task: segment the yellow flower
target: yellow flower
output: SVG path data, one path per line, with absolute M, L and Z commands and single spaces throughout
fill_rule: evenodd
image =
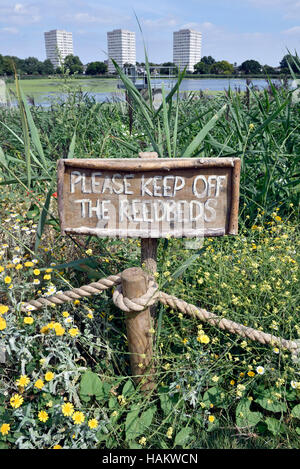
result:
M 92 429 L 94 429 L 98 427 L 98 420 L 96 419 L 90 419 L 88 422 L 88 426 Z
M 167 438 L 170 438 L 168 439 L 172 438 L 173 431 L 173 427 L 169 427 L 166 434 Z
M 12 280 L 11 277 L 7 276 L 4 278 L 5 285 L 6 284 L 10 284 Z
M 22 387 L 26 387 L 29 383 L 30 382 L 30 378 L 26 375 L 21 375 L 19 379 L 16 381 L 16 385 Z
M 92 255 L 93 253 L 92 249 L 87 249 L 86 252 L 87 255 Z
M 208 420 L 211 424 L 212 423 L 215 421 L 215 417 L 213 415 L 209 415 Z
M 52 279 L 51 278 L 51 275 L 49 274 L 45 274 L 43 277 L 43 279 L 48 280 Z
M 80 304 L 80 300 L 76 299 L 73 303 L 75 305 L 76 305 Z
M 72 415 L 74 412 L 74 407 L 72 403 L 68 402 L 61 406 L 63 415 L 66 416 L 72 416 Z
M 63 311 L 65 312 L 62 312 L 63 317 L 67 318 L 69 316 L 69 312 L 67 311 Z
M 0 315 L 2 315 L 6 313 L 9 309 L 9 307 L 5 305 L 1 304 L 0 307 Z
M 85 418 L 83 413 L 79 411 L 76 411 L 72 416 L 72 418 L 75 424 L 80 424 L 84 422 Z
M 144 437 L 140 438 L 139 443 L 139 444 L 144 445 L 146 444 L 146 439 L 147 438 Z
M 19 270 L 23 268 L 22 263 L 21 265 L 20 263 L 16 265 L 15 269 L 18 270 Z
M 22 404 L 24 401 L 23 397 L 22 396 L 18 394 L 15 394 L 11 397 L 10 402 L 10 403 L 13 408 L 19 408 Z
M 0 331 L 5 329 L 6 327 L 6 320 L 2 317 L 0 317 Z
M 40 274 L 40 270 L 38 269 L 34 269 L 33 271 L 34 275 L 38 276 Z
M 34 386 L 39 389 L 41 390 L 44 386 L 44 382 L 40 379 L 39 379 L 35 382 Z
M 50 381 L 54 378 L 54 373 L 49 371 L 49 373 L 48 371 L 45 375 L 45 380 L 49 382 Z
M 79 330 L 76 326 L 75 328 L 71 328 L 68 332 L 72 337 L 74 337 L 79 334 Z
M 40 421 L 45 423 L 48 420 L 49 416 L 47 412 L 43 410 L 38 413 L 38 417 Z
M 29 261 L 27 261 L 24 263 L 25 267 L 32 267 L 34 265 L 33 262 Z
M 219 378 L 219 377 L 215 375 L 215 376 L 212 377 L 212 381 L 214 382 L 218 382 Z
M 209 337 L 207 335 L 203 334 L 202 334 L 197 337 L 197 341 L 198 341 L 203 344 L 208 344 L 210 341 Z
M 10 430 L 10 425 L 6 423 L 3 423 L 0 428 L 0 431 L 3 436 L 8 434 L 8 433 Z
M 62 449 L 62 446 L 58 444 L 54 446 L 53 449 Z
M 256 374 L 252 371 L 250 371 L 247 373 L 249 377 L 254 377 L 255 375 Z
M 29 325 L 33 324 L 34 320 L 32 317 L 28 316 L 26 317 L 24 317 L 24 322 L 25 324 L 29 324 Z
M 43 334 L 44 334 L 48 333 L 49 329 L 50 328 L 46 325 L 47 326 L 43 326 L 40 330 L 40 333 Z
M 65 327 L 64 329 L 60 323 L 54 323 L 53 327 L 55 331 L 55 334 L 58 336 L 62 336 L 65 332 Z

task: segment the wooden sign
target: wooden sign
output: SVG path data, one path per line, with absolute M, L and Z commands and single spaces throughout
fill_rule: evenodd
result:
M 237 220 L 238 214 L 240 166 L 240 158 L 189 158 L 123 159 L 63 159 L 58 161 L 58 199 L 61 230 L 63 234 L 68 233 L 88 235 L 96 235 L 100 237 L 135 237 L 146 238 L 220 236 L 228 234 L 237 234 L 238 225 Z

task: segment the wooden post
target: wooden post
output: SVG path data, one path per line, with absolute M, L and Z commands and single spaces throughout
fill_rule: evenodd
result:
M 141 238 L 140 243 L 141 241 L 141 265 L 144 265 L 146 272 L 153 276 L 157 271 L 157 239 L 151 238 Z M 155 152 L 140 152 L 139 157 L 143 159 L 154 159 L 158 158 L 158 154 Z M 156 317 L 156 309 L 155 305 L 150 307 L 150 312 L 153 319 L 157 318 Z
M 152 338 L 153 334 L 149 331 L 152 327 L 151 322 L 150 307 L 141 312 L 125 312 L 125 319 L 127 332 L 128 346 L 130 354 L 130 359 L 132 374 L 137 385 L 142 381 L 141 388 L 144 391 L 148 391 L 154 388 L 155 384 L 153 380 L 154 369 L 152 363 Z M 147 275 L 139 268 L 134 268 L 125 269 L 121 275 L 122 288 L 123 296 L 130 299 L 139 297 L 146 293 L 147 289 Z

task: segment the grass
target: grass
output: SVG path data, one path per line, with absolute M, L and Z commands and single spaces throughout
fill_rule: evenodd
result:
M 21 86 L 25 95 L 33 97 L 36 103 L 45 102 L 45 98 L 53 97 L 62 92 L 62 80 L 59 78 L 54 78 L 48 79 L 42 78 L 40 79 L 32 79 L 20 80 Z M 85 78 L 83 79 L 68 79 L 68 85 L 76 89 L 79 85 L 84 93 L 112 93 L 118 91 L 117 86 L 117 79 L 109 79 Z M 7 88 L 15 93 L 16 93 L 16 89 L 15 84 L 7 84 Z
M 129 358 L 123 314 L 113 305 L 110 292 L 57 307 L 48 307 L 38 311 L 20 312 L 21 302 L 59 290 L 69 289 L 139 264 L 140 240 L 99 239 L 94 237 L 61 237 L 59 228 L 55 192 L 56 160 L 62 157 L 136 157 L 140 150 L 157 150 L 161 156 L 239 156 L 243 163 L 238 237 L 205 238 L 203 251 L 196 253 L 187 248 L 184 240 L 159 240 L 157 281 L 164 291 L 234 321 L 288 339 L 299 340 L 299 241 L 299 113 L 288 90 L 271 88 L 261 93 L 252 90 L 245 94 L 227 92 L 212 99 L 206 96 L 196 99 L 192 94 L 179 99 L 178 87 L 173 90 L 173 100 L 165 96 L 160 110 L 155 110 L 147 99 L 143 100 L 126 81 L 134 109 L 132 130 L 125 103 L 99 104 L 65 83 L 66 103 L 53 102 L 51 111 L 35 107 L 29 109 L 19 88 L 20 109 L 1 110 L 0 121 L 1 206 L 0 273 L 0 341 L 5 347 L 5 360 L 0 365 L 0 448 L 97 448 L 198 449 L 202 448 L 251 449 L 299 448 L 300 418 L 300 396 L 299 359 L 285 350 L 241 338 L 227 331 L 204 324 L 162 306 L 157 308 L 160 326 L 155 336 L 154 353 L 157 389 L 148 395 L 142 395 L 130 378 Z

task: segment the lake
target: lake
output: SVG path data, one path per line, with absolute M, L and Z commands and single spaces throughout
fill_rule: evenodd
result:
M 201 90 L 209 94 L 215 94 L 222 92 L 230 87 L 233 91 L 238 90 L 245 91 L 247 87 L 245 78 L 204 78 L 200 79 L 194 78 L 185 78 L 180 85 L 180 92 L 196 92 Z M 62 91 L 62 81 L 55 78 L 43 79 L 21 80 L 20 83 L 25 95 L 32 97 L 36 105 L 49 106 L 52 100 L 59 97 L 63 98 L 64 94 Z M 114 100 L 124 100 L 124 91 L 118 88 L 118 79 L 104 79 L 90 78 L 88 79 L 75 79 L 70 81 L 71 86 L 81 86 L 83 92 L 95 98 L 96 102 L 102 102 Z M 172 88 L 177 81 L 173 79 L 153 79 L 152 81 L 154 88 L 160 88 L 163 82 L 166 91 Z M 263 78 L 256 78 L 251 80 L 252 85 L 259 89 L 268 88 L 268 82 Z M 278 78 L 270 80 L 275 84 L 282 83 Z M 14 84 L 6 86 L 14 91 Z M 12 104 L 15 104 L 15 99 L 12 97 Z

